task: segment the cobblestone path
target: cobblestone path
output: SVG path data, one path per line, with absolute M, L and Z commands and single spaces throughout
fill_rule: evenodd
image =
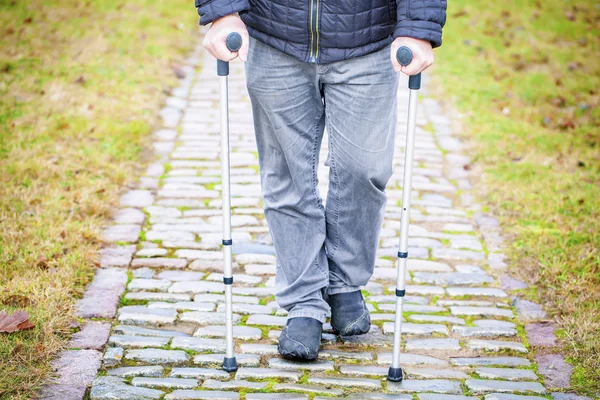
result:
M 80 316 L 90 319 L 71 342 L 71 350 L 63 353 L 56 368 L 65 376 L 74 369 L 77 382 L 58 381 L 53 390 L 62 390 L 63 399 L 76 398 L 93 379 L 90 399 L 317 399 L 337 397 L 356 399 L 538 399 L 550 397 L 535 366 L 544 364 L 531 356 L 532 345 L 553 345 L 552 326 L 534 322 L 546 318 L 539 306 L 519 299 L 510 292 L 525 285 L 506 275 L 500 230 L 495 218 L 481 213 L 470 192 L 469 159 L 437 102 L 423 90 L 419 108 L 410 245 L 409 279 L 406 298 L 402 364 L 408 377 L 398 385 L 385 380 L 390 361 L 393 330 L 395 265 L 398 244 L 403 154 L 407 99 L 406 80 L 401 82 L 395 173 L 388 186 L 389 198 L 374 277 L 364 289 L 372 316 L 371 333 L 356 337 L 336 337 L 327 323 L 318 362 L 302 364 L 278 358 L 276 342 L 287 315 L 274 301 L 275 255 L 262 207 L 256 148 L 242 64 L 234 61 L 230 81 L 234 264 L 234 330 L 239 371 L 231 374 L 219 369 L 225 349 L 221 238 L 218 84 L 213 59 L 199 48 L 188 60 L 188 74 L 161 113 L 165 127 L 153 133 L 157 161 L 150 166 L 134 188 L 123 195 L 112 224 L 103 232 L 108 245 L 102 250 L 101 266 L 78 306 Z M 325 195 L 328 171 L 323 165 L 319 173 L 321 194 Z M 327 157 L 326 139 L 320 161 Z

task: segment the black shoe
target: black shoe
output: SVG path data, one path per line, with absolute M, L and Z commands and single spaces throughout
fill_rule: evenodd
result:
M 360 335 L 368 333 L 370 329 L 370 315 L 361 292 L 359 290 L 353 292 L 336 294 L 328 296 L 327 301 L 331 308 L 331 324 L 335 332 L 343 336 Z
M 289 359 L 310 361 L 317 358 L 322 336 L 322 323 L 317 319 L 305 317 L 289 318 L 279 338 L 278 349 L 279 353 L 284 357 Z

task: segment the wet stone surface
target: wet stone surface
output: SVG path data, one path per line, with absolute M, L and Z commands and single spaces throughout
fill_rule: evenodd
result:
M 43 392 L 50 398 L 65 399 L 66 385 L 71 383 L 74 400 L 91 385 L 91 400 L 171 399 L 239 399 L 242 390 L 246 400 L 339 398 L 371 400 L 475 400 L 537 399 L 545 390 L 543 384 L 556 387 L 569 380 L 569 371 L 556 381 L 556 369 L 566 369 L 558 358 L 535 358 L 540 374 L 532 366 L 535 352 L 530 355 L 517 332 L 524 328 L 532 348 L 554 345 L 553 326 L 542 321 L 546 316 L 538 305 L 511 296 L 525 284 L 507 275 L 501 230 L 494 216 L 480 213 L 471 191 L 470 172 L 460 167 L 470 162 L 438 101 L 428 96 L 420 100 L 415 154 L 414 185 L 402 343 L 401 364 L 406 375 L 402 384 L 385 381 L 392 357 L 395 302 L 396 258 L 400 225 L 402 173 L 406 106 L 406 79 L 401 80 L 395 168 L 386 190 L 389 196 L 373 279 L 363 288 L 372 317 L 372 330 L 366 335 L 339 338 L 325 323 L 321 354 L 316 362 L 299 363 L 279 358 L 276 343 L 288 313 L 275 304 L 275 278 L 278 262 L 264 214 L 250 105 L 246 91 L 242 63 L 231 62 L 229 106 L 236 116 L 230 123 L 234 293 L 233 318 L 237 372 L 229 373 L 221 369 L 225 352 L 225 316 L 222 251 L 220 146 L 218 101 L 219 89 L 213 58 L 199 46 L 185 64 L 187 74 L 160 113 L 164 125 L 152 135 L 156 157 L 139 178 L 137 185 L 124 193 L 108 227 L 103 233 L 108 245 L 100 253 L 100 268 L 77 306 L 79 317 L 105 319 L 86 323 L 70 344 L 90 354 L 70 359 L 57 369 L 61 378 Z M 326 199 L 329 174 L 324 162 L 329 146 L 325 139 L 320 153 L 319 188 Z M 105 375 L 93 379 L 99 369 Z

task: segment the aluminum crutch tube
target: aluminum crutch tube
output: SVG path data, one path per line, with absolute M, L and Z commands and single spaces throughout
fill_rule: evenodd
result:
M 403 380 L 403 373 L 400 364 L 401 342 L 403 311 L 403 302 L 406 291 L 405 286 L 407 270 L 409 221 L 412 183 L 412 175 L 417 109 L 418 92 L 421 82 L 421 73 L 409 77 L 409 104 L 403 180 L 402 195 L 401 227 L 399 244 L 396 287 L 396 301 L 393 350 L 392 364 L 388 371 L 388 381 L 399 382 Z M 402 46 L 397 50 L 396 57 L 399 63 L 404 66 L 409 65 L 412 61 L 413 56 L 411 51 L 407 46 Z
M 230 157 L 229 134 L 228 95 L 228 85 L 229 63 L 221 60 L 217 60 L 217 72 L 220 82 L 220 117 L 221 139 L 222 197 L 223 239 L 222 239 L 224 271 L 223 274 L 223 280 L 225 288 L 226 322 L 226 353 L 223 364 L 223 369 L 228 372 L 233 372 L 237 370 L 237 362 L 234 353 L 233 326 L 232 289 L 233 280 L 232 271 L 232 246 L 231 223 L 230 178 Z M 234 32 L 229 34 L 226 40 L 226 44 L 228 49 L 233 52 L 238 51 L 241 46 L 242 39 L 240 34 Z

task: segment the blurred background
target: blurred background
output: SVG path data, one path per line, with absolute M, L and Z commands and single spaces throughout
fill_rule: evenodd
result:
M 157 120 L 162 101 L 185 72 L 178 64 L 198 42 L 198 18 L 192 0 L 88 0 L 49 0 L 42 2 L 0 0 L 0 311 L 28 310 L 34 329 L 0 336 L 0 398 L 29 399 L 50 371 L 49 361 L 62 347 L 77 324 L 72 306 L 92 277 L 100 244 L 100 228 L 117 202 L 117 192 L 143 170 L 150 151 L 149 133 Z M 507 233 L 512 272 L 533 286 L 522 295 L 542 304 L 560 326 L 561 345 L 574 367 L 572 387 L 582 394 L 600 393 L 600 2 L 596 0 L 508 0 L 495 2 L 450 0 L 443 47 L 436 51 L 436 64 L 432 70 L 433 95 L 454 111 L 456 127 L 473 147 L 471 168 L 481 174 L 478 190 L 484 205 L 500 219 Z

